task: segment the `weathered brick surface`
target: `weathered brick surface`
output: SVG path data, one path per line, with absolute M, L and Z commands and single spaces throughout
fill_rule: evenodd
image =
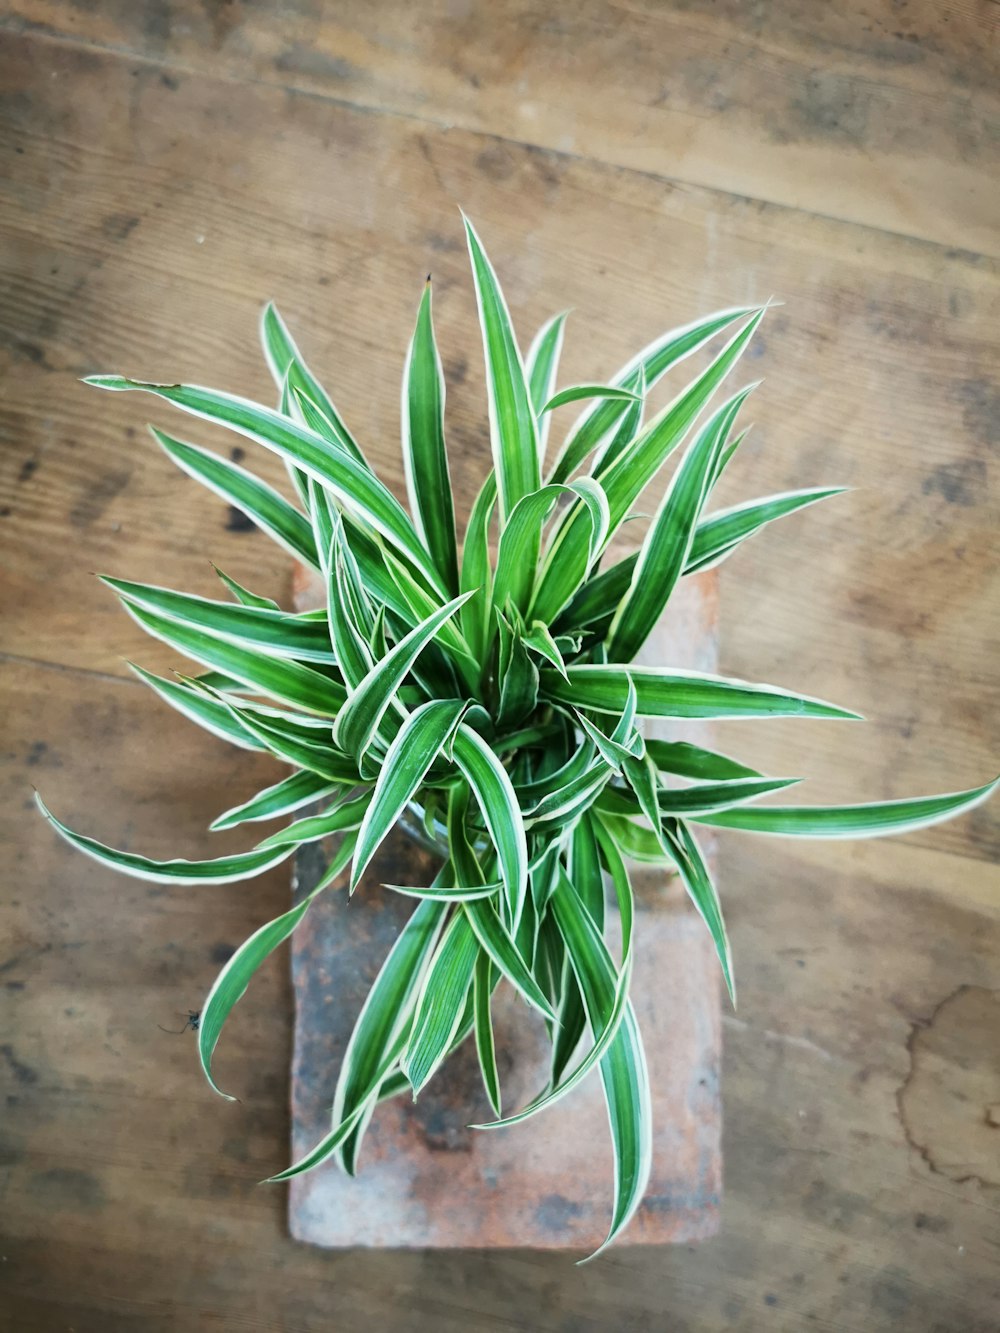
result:
M 330 1164 L 296 1180 L 290 1191 L 290 1229 L 301 1240 L 327 1247 L 515 1247 L 584 1249 L 600 1242 L 610 1214 L 612 1157 L 600 1082 L 596 1075 L 549 1112 L 509 1129 L 493 1132 L 471 1131 L 467 1125 L 490 1117 L 471 1040 L 442 1068 L 415 1104 L 403 1096 L 378 1108 L 367 1134 L 355 1180 Z M 716 1232 L 721 1188 L 719 1072 L 720 1038 L 718 969 L 707 933 L 675 884 L 647 867 L 637 872 L 637 939 L 633 995 L 649 1061 L 655 1124 L 654 1165 L 646 1199 L 622 1242 L 637 1244 L 691 1241 Z M 292 1091 L 294 1155 L 305 1153 L 327 1130 L 339 1062 L 367 988 L 414 904 L 379 887 L 382 882 L 427 883 L 437 865 L 401 833 L 388 840 L 352 901 L 336 889 L 320 897 L 296 934 L 293 950 L 296 1020 Z M 505 1110 L 526 1103 L 547 1081 L 547 1046 L 540 1021 L 502 984 L 493 1003 Z M 646 659 L 706 670 L 715 664 L 716 595 L 713 576 L 685 580 Z M 296 862 L 297 892 L 307 891 L 323 868 L 323 851 L 306 847 Z

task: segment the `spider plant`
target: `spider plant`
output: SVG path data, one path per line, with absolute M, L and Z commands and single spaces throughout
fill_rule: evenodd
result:
M 277 388 L 277 409 L 208 388 L 96 375 L 86 382 L 110 391 L 143 391 L 276 453 L 288 464 L 295 503 L 231 461 L 154 429 L 154 439 L 180 467 L 238 509 L 325 581 L 326 607 L 296 615 L 219 573 L 231 600 L 214 600 L 117 578 L 104 579 L 141 627 L 197 664 L 197 674 L 164 678 L 133 668 L 160 698 L 212 733 L 248 750 L 267 751 L 290 770 L 280 781 L 214 819 L 214 830 L 297 816 L 248 851 L 203 862 L 158 861 L 102 845 L 43 813 L 69 842 L 111 868 L 169 884 L 224 883 L 262 874 L 314 839 L 337 839 L 327 872 L 305 900 L 254 932 L 224 966 L 204 1002 L 197 1035 L 201 1064 L 213 1088 L 212 1056 L 224 1023 L 257 968 L 335 882 L 353 894 L 381 841 L 402 820 L 440 853 L 440 871 L 422 888 L 389 887 L 418 900 L 362 1007 L 340 1071 L 330 1131 L 305 1157 L 272 1179 L 284 1180 L 333 1158 L 353 1174 L 368 1121 L 380 1100 L 421 1090 L 460 1043 L 473 1036 L 494 1117 L 485 1133 L 549 1112 L 593 1071 L 603 1080 L 616 1165 L 609 1243 L 624 1229 L 641 1201 L 651 1162 L 650 1100 L 642 1040 L 629 997 L 635 916 L 628 864 L 649 861 L 677 874 L 711 935 L 730 994 L 734 975 L 720 900 L 698 840 L 704 827 L 803 837 L 864 837 L 915 829 L 969 810 L 997 784 L 945 795 L 838 807 L 757 803 L 793 782 L 689 743 L 644 739 L 641 720 L 783 717 L 853 719 L 856 713 L 787 689 L 634 661 L 683 577 L 716 566 L 764 526 L 844 490 L 831 485 L 774 495 L 710 512 L 712 492 L 743 439 L 737 417 L 754 384 L 710 407 L 765 316 L 765 307 L 730 308 L 671 331 L 638 353 L 607 383 L 555 389 L 565 316 L 547 322 L 523 359 L 496 275 L 474 228 L 465 222 L 486 362 L 492 463 L 458 543 L 444 432 L 445 385 L 434 333 L 429 280 L 420 302 L 402 381 L 402 447 L 408 509 L 377 475 L 329 395 L 307 366 L 273 305 L 262 314 L 263 349 Z M 545 1021 L 552 1046 L 550 1081 L 528 1105 L 503 1115 L 490 1003 L 497 984 L 510 985 Z M 672 478 L 635 554 L 602 567 L 602 558 L 655 475 L 676 457 Z M 645 398 L 661 377 L 704 348 L 706 367 L 648 420 Z M 551 414 L 574 401 L 584 405 L 553 460 L 545 460 Z M 615 957 L 605 942 L 606 915 L 620 919 L 622 947 Z

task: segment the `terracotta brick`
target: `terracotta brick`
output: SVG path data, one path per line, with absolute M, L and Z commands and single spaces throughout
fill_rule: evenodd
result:
M 490 1117 L 471 1038 L 443 1067 L 414 1104 L 406 1095 L 378 1107 L 368 1131 L 355 1180 L 330 1164 L 291 1182 L 290 1230 L 297 1239 L 328 1247 L 592 1248 L 603 1238 L 610 1214 L 613 1161 L 600 1081 L 596 1075 L 550 1111 L 502 1132 L 472 1131 L 467 1125 Z M 712 1235 L 717 1230 L 721 1185 L 719 1073 L 720 1056 L 719 971 L 707 933 L 674 881 L 649 868 L 637 868 L 636 961 L 632 991 L 650 1067 L 655 1128 L 653 1170 L 644 1203 L 619 1244 L 687 1242 Z M 292 1086 L 293 1152 L 297 1159 L 327 1132 L 339 1062 L 367 989 L 414 904 L 379 887 L 382 882 L 428 883 L 437 863 L 400 833 L 388 839 L 351 903 L 336 888 L 321 896 L 296 934 L 293 949 L 296 1020 Z M 505 1111 L 527 1102 L 547 1081 L 548 1049 L 541 1021 L 502 984 L 493 1003 Z M 716 586 L 712 574 L 684 581 L 645 659 L 705 670 L 716 665 Z M 317 844 L 302 850 L 296 864 L 296 893 L 306 892 L 324 868 L 325 850 Z M 300 605 L 308 605 L 315 594 L 300 583 Z M 683 738 L 683 726 L 659 732 Z

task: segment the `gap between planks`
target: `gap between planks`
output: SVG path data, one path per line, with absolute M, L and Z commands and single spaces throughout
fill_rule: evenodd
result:
M 0 650 L 0 663 L 40 669 L 98 680 L 103 682 L 136 686 L 142 686 L 143 682 L 132 675 L 118 674 L 80 666 L 27 656 Z

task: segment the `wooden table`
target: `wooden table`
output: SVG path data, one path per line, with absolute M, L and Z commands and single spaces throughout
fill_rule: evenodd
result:
M 148 401 L 96 395 L 77 378 L 102 369 L 266 392 L 254 329 L 261 299 L 275 296 L 386 478 L 398 487 L 398 375 L 425 271 L 434 272 L 458 486 L 467 498 L 487 465 L 482 374 L 456 204 L 474 217 L 501 272 L 523 338 L 554 310 L 572 305 L 564 382 L 601 376 L 662 329 L 722 305 L 779 295 L 747 373 L 768 377 L 725 499 L 830 481 L 856 490 L 753 541 L 723 574 L 723 668 L 857 706 L 870 724 L 731 724 L 722 740 L 774 772 L 814 774 L 816 800 L 956 789 L 991 777 L 998 762 L 997 440 L 997 6 L 989 0 L 743 5 L 731 0 L 470 4 L 288 4 L 10 0 L 0 21 L 2 148 L 2 459 L 5 885 L 1 905 L 0 1327 L 14 1331 L 312 1330 L 995 1329 L 1000 1323 L 1000 821 L 995 803 L 962 821 L 884 843 L 786 845 L 733 834 L 721 839 L 721 870 L 742 998 L 725 1023 L 726 1192 L 721 1236 L 699 1247 L 614 1252 L 586 1270 L 538 1253 L 318 1253 L 286 1238 L 283 1193 L 254 1183 L 287 1161 L 290 994 L 285 957 L 271 960 L 234 1016 L 218 1052 L 219 1075 L 243 1100 L 227 1106 L 203 1085 L 190 1036 L 172 1036 L 234 946 L 288 902 L 284 874 L 221 889 L 169 890 L 111 875 L 61 846 L 30 810 L 31 784 L 74 826 L 153 855 L 209 854 L 208 818 L 268 781 L 274 769 L 182 724 L 130 677 L 123 656 L 157 668 L 172 660 L 119 613 L 91 570 L 213 592 L 210 560 L 263 592 L 288 597 L 283 554 L 167 464 L 142 430 Z

